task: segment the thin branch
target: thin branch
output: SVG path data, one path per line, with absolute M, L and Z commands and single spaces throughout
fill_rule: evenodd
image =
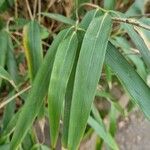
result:
M 129 24 L 139 27 L 144 28 L 142 29 L 150 30 L 150 26 L 143 24 L 134 19 L 130 19 L 126 18 L 125 19 L 119 18 L 114 17 L 113 19 L 112 17 L 113 21 L 126 23 Z
M 34 2 L 34 6 L 33 17 L 35 19 L 37 8 L 37 2 L 39 1 L 35 0 Z
M 39 13 L 38 17 L 38 21 L 41 22 L 41 0 L 38 0 L 38 15 Z
M 4 101 L 0 103 L 0 110 L 2 108 L 16 98 L 22 94 L 27 91 L 32 87 L 30 86 L 28 86 L 28 87 L 19 92 L 10 98 L 6 100 L 4 100 Z
M 31 10 L 29 3 L 29 1 L 28 0 L 24 0 L 26 1 L 27 8 L 29 13 L 30 18 L 33 20 L 33 16 Z
M 19 1 L 15 0 L 15 18 L 18 18 L 18 2 Z

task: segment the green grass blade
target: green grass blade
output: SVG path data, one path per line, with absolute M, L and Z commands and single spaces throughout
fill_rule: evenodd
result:
M 64 16 L 59 14 L 51 13 L 41 13 L 42 15 L 50 18 L 63 23 L 71 25 L 75 25 L 75 21 L 70 18 Z
M 95 10 L 88 11 L 82 20 L 79 26 L 81 28 L 85 30 L 87 30 L 88 27 L 92 20 L 93 19 L 95 18 L 93 17 L 97 17 L 102 15 L 102 13 L 103 12 L 99 11 L 99 9 L 93 9 Z
M 54 59 L 58 46 L 61 41 L 65 36 L 67 34 L 68 30 L 66 29 L 61 32 L 58 35 L 55 39 L 50 48 L 39 70 L 33 83 L 33 85 L 30 93 L 27 99 L 25 104 L 22 109 L 21 113 L 17 122 L 16 129 L 13 136 L 11 143 L 11 150 L 16 150 L 20 143 L 21 143 L 27 132 L 31 126 L 40 109 L 43 102 L 43 100 L 48 91 L 48 87 L 52 69 Z
M 5 66 L 6 59 L 7 49 L 8 39 L 8 35 L 6 31 L 0 31 L 0 66 L 3 67 Z M 1 85 L 2 79 L 0 79 L 0 87 Z
M 84 33 L 83 31 L 79 31 L 77 32 L 78 38 L 78 49 L 76 55 L 75 61 L 70 77 L 68 82 L 67 89 L 65 95 L 64 113 L 63 116 L 63 124 L 62 139 L 62 144 L 64 148 L 67 148 L 68 144 L 68 135 L 70 115 L 71 104 L 72 100 L 72 96 L 74 83 L 76 68 L 78 60 L 78 58 L 80 51 L 82 43 L 83 37 L 84 37 Z
M 88 118 L 88 117 L 90 113 L 92 102 L 94 98 L 98 81 L 99 80 L 102 68 L 104 59 L 105 59 L 105 53 L 109 36 L 110 34 L 112 23 L 111 19 L 108 14 L 106 14 L 102 17 L 100 17 L 93 19 L 88 28 L 86 33 L 85 34 L 82 45 L 80 53 L 76 71 L 74 88 L 72 101 L 70 117 L 69 129 L 68 148 L 71 150 L 77 149 L 78 147 L 85 130 Z
M 135 66 L 137 71 L 141 77 L 145 80 L 146 80 L 146 76 L 147 76 L 145 65 L 143 61 L 142 60 L 139 55 L 136 55 L 132 54 L 132 48 L 128 41 L 124 38 L 122 37 L 115 37 L 115 40 L 113 41 L 111 40 L 112 43 L 118 47 L 122 48 L 120 49 L 123 50 L 124 54 L 124 56 L 128 59 L 132 61 Z
M 108 10 L 112 9 L 111 10 L 115 9 L 115 7 L 117 0 L 104 0 L 104 8 L 106 9 L 110 9 Z
M 109 43 L 107 49 L 106 57 L 105 61 L 110 67 L 120 80 L 121 82 L 124 86 L 134 101 L 141 109 L 144 113 L 147 118 L 150 119 L 150 90 L 149 88 L 139 75 L 137 73 L 134 69 L 119 52 L 111 43 Z
M 52 73 L 50 81 L 48 96 L 49 115 L 50 123 L 50 131 L 51 143 L 52 147 L 55 147 L 56 145 L 57 140 L 59 131 L 59 125 L 62 109 L 63 103 L 65 99 L 65 94 L 67 86 L 67 85 L 71 72 L 74 62 L 78 45 L 78 42 L 77 35 L 74 31 L 73 33 L 61 42 L 58 48 L 54 62 Z
M 131 39 L 135 45 L 142 55 L 143 58 L 145 63 L 146 63 L 146 64 L 149 70 L 150 68 L 150 59 L 149 61 L 150 55 L 150 50 L 147 46 L 144 41 L 140 36 L 138 33 L 138 32 L 135 31 L 133 26 L 132 25 L 128 25 L 124 24 L 123 26 L 131 38 Z
M 112 102 L 111 107 L 109 114 L 109 121 L 110 119 L 109 124 L 109 132 L 114 138 L 115 136 L 115 134 L 117 130 L 117 119 L 118 115 L 117 114 L 117 110 L 113 103 Z
M 110 147 L 114 150 L 119 150 L 119 149 L 114 139 L 110 134 L 110 133 L 105 130 L 102 125 L 97 122 L 96 120 L 91 117 L 89 117 L 88 122 L 88 123 L 96 132 L 109 146 Z
M 34 21 L 32 21 L 24 27 L 23 32 L 23 40 L 25 51 L 25 53 L 27 61 L 29 73 L 31 79 L 31 83 L 35 77 L 38 70 L 43 60 L 42 41 L 41 43 L 41 40 L 40 27 L 38 23 Z
M 14 115 L 13 116 L 3 131 L 0 135 L 0 144 L 1 142 L 2 141 L 6 138 L 14 131 L 16 124 L 17 121 L 20 113 L 20 111 L 19 111 Z
M 18 83 L 19 78 L 18 73 L 18 71 L 16 59 L 15 57 L 13 44 L 10 35 L 8 41 L 8 47 L 7 45 L 8 48 L 6 62 L 7 69 L 12 78 L 15 83 Z
M 7 80 L 17 91 L 17 87 L 11 76 L 4 68 L 0 66 L 0 78 Z
M 15 102 L 13 101 L 11 102 L 7 105 L 6 106 L 4 110 L 3 115 L 2 126 L 3 126 L 2 130 L 5 130 L 10 121 L 13 116 L 15 112 Z M 13 94 L 14 96 L 14 91 L 13 91 L 11 92 L 10 92 L 8 96 L 10 98 Z

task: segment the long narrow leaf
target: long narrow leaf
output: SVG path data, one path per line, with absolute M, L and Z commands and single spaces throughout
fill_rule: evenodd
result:
M 102 126 L 95 120 L 91 117 L 89 117 L 88 122 L 88 123 L 96 132 L 102 139 L 104 139 L 105 142 L 114 150 L 119 150 L 119 149 L 115 141 L 112 137 L 109 132 L 106 131 L 103 127 L 104 126 Z
M 107 44 L 111 29 L 112 24 L 111 19 L 108 14 L 106 14 L 102 17 L 100 17 L 93 19 L 89 26 L 85 35 L 83 41 L 80 53 L 76 71 L 74 88 L 72 101 L 70 118 L 69 129 L 68 148 L 72 150 L 77 148 L 79 145 L 81 139 L 85 130 L 89 114 L 90 114 L 92 102 L 94 98 L 96 89 L 101 72 L 105 55 Z
M 75 25 L 75 21 L 70 18 L 68 18 L 64 16 L 59 14 L 49 13 L 41 13 L 42 15 L 50 18 L 63 23 L 71 25 Z
M 7 51 L 8 37 L 8 33 L 7 35 L 6 31 L 0 31 L 0 66 L 3 67 L 5 66 L 6 57 Z M 0 87 L 1 85 L 2 79 L 0 79 Z
M 7 69 L 12 78 L 15 83 L 18 83 L 19 78 L 18 73 L 18 71 L 16 59 L 15 57 L 13 44 L 10 35 L 8 38 L 8 43 L 7 48 L 8 48 L 7 52 L 7 56 L 6 63 Z
M 60 120 L 63 103 L 65 99 L 65 94 L 67 86 L 67 85 L 71 72 L 74 62 L 78 45 L 78 42 L 77 35 L 74 31 L 73 33 L 61 42 L 58 48 L 54 62 L 52 73 L 50 81 L 48 97 L 49 112 L 50 126 L 50 131 L 51 143 L 54 148 L 56 145 L 57 140 L 59 131 L 59 122 Z
M 17 88 L 17 87 L 11 76 L 4 68 L 0 66 L 0 78 L 7 80 L 16 90 Z
M 129 93 L 134 101 L 141 109 L 149 120 L 150 118 L 150 90 L 148 86 L 146 84 L 140 77 L 137 73 L 126 60 L 118 51 L 111 43 L 109 43 L 107 49 L 106 57 L 105 61 L 111 68 L 118 77 L 119 78 L 121 82 Z
M 80 31 L 77 32 L 78 38 L 78 49 L 77 51 L 75 60 L 73 68 L 70 76 L 69 79 L 65 95 L 64 113 L 63 116 L 63 127 L 62 140 L 62 144 L 66 149 L 68 145 L 68 132 L 69 128 L 70 112 L 72 100 L 72 96 L 74 83 L 76 68 L 78 60 L 78 57 L 80 52 L 82 41 L 84 36 L 84 32 Z
M 37 22 L 33 21 L 32 21 L 24 27 L 23 34 L 23 40 L 25 51 L 26 56 L 27 60 L 28 67 L 29 71 L 29 74 L 30 76 L 32 82 L 34 78 L 43 60 L 42 44 L 41 41 L 40 27 Z
M 52 69 L 54 59 L 58 46 L 61 41 L 65 36 L 67 33 L 65 32 L 69 31 L 67 29 L 60 32 L 60 33 L 56 38 L 52 44 L 39 70 L 34 81 L 31 91 L 22 110 L 18 120 L 17 122 L 16 129 L 13 136 L 11 143 L 11 150 L 16 150 L 20 143 L 21 143 L 27 132 L 31 126 L 40 109 L 43 102 L 43 100 L 48 91 L 48 87 Z

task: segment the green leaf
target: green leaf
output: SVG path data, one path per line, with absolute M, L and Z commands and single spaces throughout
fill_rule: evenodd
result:
M 23 32 L 23 40 L 25 51 L 29 72 L 29 74 L 30 76 L 32 82 L 38 70 L 43 61 L 43 56 L 42 45 L 41 40 L 40 27 L 38 23 L 34 21 L 32 21 L 24 27 Z
M 0 12 L 4 12 L 6 10 L 14 4 L 14 0 L 1 0 L 0 5 Z
M 99 12 L 99 9 L 93 9 L 95 10 L 88 11 L 82 20 L 79 26 L 81 28 L 85 30 L 87 30 L 88 27 L 94 17 L 98 17 L 102 15 L 103 14 L 100 10 Z
M 7 51 L 8 37 L 8 33 L 5 31 L 0 31 L 0 66 L 3 67 L 5 66 L 6 58 Z M 1 85 L 2 80 L 0 78 L 0 87 Z
M 108 14 L 106 14 L 102 17 L 101 17 L 93 19 L 88 28 L 86 33 L 85 34 L 82 45 L 80 53 L 76 71 L 74 87 L 71 109 L 70 118 L 69 129 L 68 148 L 74 150 L 72 149 L 77 149 L 77 146 L 78 147 L 85 130 L 88 118 L 88 117 L 90 113 L 92 102 L 94 98 L 96 89 L 101 72 L 103 64 L 103 62 L 105 58 L 105 53 L 109 36 L 111 31 L 112 23 L 111 19 Z
M 115 9 L 115 7 L 117 0 L 104 0 L 104 8 L 106 9 L 110 9 L 108 10 L 113 9 L 111 10 Z
M 0 66 L 0 78 L 7 80 L 17 91 L 17 87 L 11 76 L 4 68 Z
M 115 41 L 113 41 L 113 44 L 117 46 L 118 47 L 119 47 L 123 50 L 124 54 L 124 56 L 133 62 L 133 63 L 136 67 L 136 69 L 140 76 L 145 80 L 146 80 L 147 73 L 146 72 L 145 65 L 144 63 L 139 56 L 140 55 L 137 55 L 133 53 L 132 52 L 132 48 L 128 41 L 124 38 L 122 37 L 115 37 Z M 112 40 L 111 41 L 112 43 Z
M 3 150 L 10 150 L 10 145 L 8 144 L 3 144 L 5 145 L 0 145 L 0 149 Z
M 108 132 L 103 128 L 104 127 L 100 125 L 96 120 L 91 117 L 90 118 L 89 116 L 88 123 L 96 132 L 110 147 L 114 150 L 119 150 L 119 149 L 115 141 L 112 137 L 109 132 Z
M 49 148 L 45 145 L 39 144 L 37 144 L 33 146 L 31 150 L 52 150 Z
M 109 114 L 109 121 L 110 119 L 109 123 L 110 121 L 109 126 L 109 131 L 112 136 L 115 137 L 115 134 L 117 130 L 117 116 L 118 118 L 117 114 L 117 110 L 112 102 L 111 107 Z
M 14 52 L 14 49 L 12 41 L 10 35 L 8 38 L 8 43 L 7 47 L 8 51 L 7 49 L 6 63 L 7 69 L 13 80 L 17 85 L 19 78 L 17 64 Z
M 21 113 L 17 122 L 16 128 L 14 134 L 12 138 L 11 145 L 11 150 L 16 150 L 19 145 L 22 141 L 32 124 L 39 111 L 41 107 L 39 107 L 43 104 L 43 100 L 46 95 L 48 91 L 48 87 L 52 69 L 54 59 L 58 46 L 61 41 L 66 35 L 68 33 L 68 29 L 66 29 L 59 33 L 58 35 L 52 44 L 46 56 L 45 57 L 43 62 L 39 70 L 33 83 L 33 85 L 29 95 L 22 109 Z
M 71 25 L 75 25 L 75 21 L 70 18 L 64 16 L 59 14 L 51 13 L 41 13 L 42 15 L 50 18 L 63 23 Z
M 5 0 L 1 0 L 0 3 L 0 7 L 4 4 Z
M 149 61 L 150 55 L 150 50 L 147 46 L 144 41 L 140 36 L 138 33 L 138 32 L 135 31 L 133 26 L 131 25 L 123 24 L 123 26 L 131 38 L 131 39 L 135 45 L 142 55 L 143 58 L 145 63 L 146 63 L 146 64 L 148 68 L 149 70 L 150 68 L 150 59 Z
M 1 140 L 2 142 L 4 138 L 5 139 L 7 137 L 14 131 L 16 124 L 17 121 L 20 113 L 20 111 L 17 112 L 17 113 L 13 115 L 13 116 L 9 122 L 8 124 L 0 135 L 0 142 L 1 144 Z
M 90 3 L 92 1 L 90 0 L 74 0 L 75 8 L 78 8 L 81 4 L 86 3 Z
M 59 130 L 59 125 L 62 109 L 63 103 L 65 98 L 65 94 L 67 86 L 67 85 L 71 72 L 74 62 L 78 45 L 78 42 L 77 35 L 74 31 L 73 33 L 61 42 L 59 46 L 55 57 L 52 73 L 50 81 L 48 96 L 49 115 L 50 123 L 50 134 L 51 144 L 54 148 L 56 146 Z
M 7 126 L 9 123 L 9 122 L 13 116 L 15 112 L 15 102 L 13 101 L 8 104 L 7 105 L 4 110 L 3 115 L 3 123 L 2 121 L 3 125 L 3 130 L 5 130 Z M 14 95 L 14 91 L 12 92 L 10 92 L 8 96 L 9 98 Z
M 84 32 L 83 31 L 79 31 L 77 32 L 78 38 L 78 49 L 77 51 L 75 60 L 73 68 L 70 76 L 69 79 L 65 95 L 64 113 L 63 116 L 63 123 L 62 144 L 65 147 L 63 148 L 67 148 L 68 142 L 68 131 L 69 127 L 70 113 L 72 98 L 73 88 L 75 76 L 76 68 L 78 60 L 79 53 L 81 48 L 82 41 L 84 36 Z
M 107 65 L 108 64 L 112 70 L 117 76 L 120 80 L 121 82 L 124 86 L 132 98 L 132 99 L 141 109 L 144 113 L 147 118 L 150 119 L 150 90 L 148 86 L 146 84 L 133 68 L 131 66 L 127 61 L 119 52 L 111 43 L 109 43 L 107 49 L 106 57 L 105 61 Z

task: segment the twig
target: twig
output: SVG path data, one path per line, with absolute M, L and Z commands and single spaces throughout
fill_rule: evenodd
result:
M 37 8 L 37 0 L 35 0 L 34 5 L 33 18 L 35 19 Z
M 38 0 L 38 15 L 39 13 L 38 17 L 38 21 L 41 22 L 41 0 Z
M 144 28 L 142 29 L 150 30 L 150 26 L 143 24 L 142 24 L 136 20 L 135 19 L 131 19 L 125 18 L 126 19 L 122 18 L 124 19 L 120 18 L 114 18 L 116 17 L 112 18 L 113 20 L 113 21 L 126 23 L 129 24 L 139 27 Z
M 29 13 L 30 18 L 33 20 L 33 16 L 31 10 L 28 0 L 24 0 L 26 1 L 27 8 Z
M 18 4 L 17 0 L 15 0 L 15 18 L 18 18 Z
M 4 100 L 4 101 L 0 103 L 0 110 L 2 108 L 9 103 L 14 99 L 16 98 L 31 88 L 31 86 L 28 86 L 28 87 L 19 92 L 10 98 L 6 100 Z

